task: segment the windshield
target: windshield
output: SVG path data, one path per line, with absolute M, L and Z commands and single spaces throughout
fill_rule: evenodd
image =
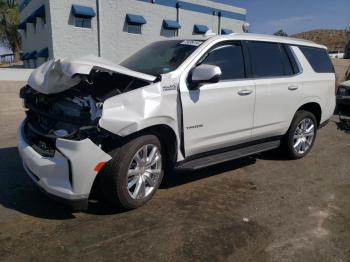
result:
M 170 41 L 166 41 L 156 42 L 149 45 L 139 51 L 121 63 L 121 65 L 132 70 L 140 72 L 157 76 L 163 74 L 173 71 L 179 67 L 204 41 L 184 40 L 172 40 Z

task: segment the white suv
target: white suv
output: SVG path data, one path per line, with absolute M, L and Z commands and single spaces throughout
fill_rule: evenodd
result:
M 174 168 L 193 170 L 273 149 L 282 146 L 291 159 L 303 158 L 312 148 L 319 127 L 325 124 L 332 115 L 335 108 L 335 73 L 325 47 L 309 42 L 294 39 L 250 34 L 234 34 L 229 36 L 215 36 L 205 40 L 176 40 L 156 42 L 146 47 L 118 65 L 93 56 L 76 59 L 65 59 L 49 61 L 33 72 L 26 87 L 21 90 L 27 116 L 20 127 L 18 135 L 19 150 L 26 171 L 36 184 L 51 196 L 67 202 L 77 209 L 86 208 L 92 188 L 97 189 L 106 200 L 127 209 L 137 208 L 149 200 L 160 185 L 164 173 L 168 173 Z

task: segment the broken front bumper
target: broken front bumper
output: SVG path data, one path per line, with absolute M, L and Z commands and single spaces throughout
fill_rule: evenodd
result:
M 41 155 L 32 148 L 26 140 L 24 132 L 25 120 L 21 125 L 18 131 L 18 147 L 19 153 L 23 161 L 23 165 L 25 170 L 35 183 L 46 193 L 54 198 L 71 206 L 75 209 L 83 209 L 87 208 L 88 200 L 92 187 L 94 181 L 98 173 L 95 169 L 99 163 L 109 161 L 112 157 L 103 151 L 89 139 L 78 141 L 74 141 L 62 139 L 57 139 L 55 154 L 51 157 L 46 157 Z

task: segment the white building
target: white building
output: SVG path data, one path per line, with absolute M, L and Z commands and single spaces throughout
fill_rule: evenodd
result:
M 202 37 L 208 29 L 218 34 L 228 34 L 234 32 L 242 32 L 242 28 L 246 18 L 246 10 L 230 5 L 226 5 L 206 0 L 186 0 L 182 1 L 172 0 L 22 0 L 20 4 L 20 13 L 21 23 L 19 27 L 22 37 L 23 60 L 26 67 L 34 68 L 38 66 L 48 59 L 69 56 L 79 56 L 90 54 L 103 57 L 117 63 L 151 42 L 164 39 L 175 38 L 195 38 Z

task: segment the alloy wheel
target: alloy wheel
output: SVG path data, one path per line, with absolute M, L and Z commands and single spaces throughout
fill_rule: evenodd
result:
M 304 154 L 309 150 L 312 145 L 314 139 L 315 133 L 315 124 L 313 120 L 309 118 L 304 118 L 297 126 L 297 127 L 294 133 L 293 140 L 293 146 L 296 153 L 300 155 Z
M 157 186 L 162 170 L 162 162 L 161 153 L 157 145 L 149 144 L 143 146 L 137 151 L 132 160 L 129 166 L 127 177 L 127 187 L 129 194 L 132 199 L 141 200 L 147 197 L 154 191 Z

